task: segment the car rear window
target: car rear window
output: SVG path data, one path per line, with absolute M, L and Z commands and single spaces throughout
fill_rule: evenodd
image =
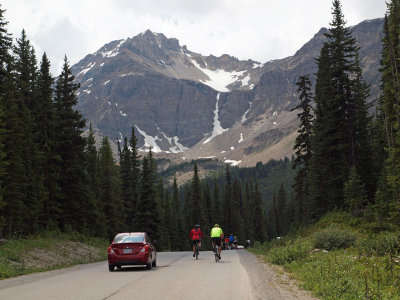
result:
M 144 240 L 144 239 L 143 235 L 122 235 L 120 236 L 116 236 L 114 240 L 114 243 L 134 243 L 143 242 Z

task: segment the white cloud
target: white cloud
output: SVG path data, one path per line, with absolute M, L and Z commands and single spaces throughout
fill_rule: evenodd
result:
M 93 53 L 108 42 L 134 36 L 147 29 L 165 34 L 169 37 L 177 37 L 182 45 L 186 44 L 190 50 L 206 55 L 213 54 L 218 56 L 227 53 L 242 59 L 249 58 L 263 62 L 292 55 L 322 27 L 328 27 L 331 19 L 331 1 L 309 0 L 300 1 L 284 0 L 201 0 L 158 0 L 136 1 L 116 0 L 34 0 L 3 0 L 1 9 L 6 9 L 5 17 L 9 24 L 7 29 L 18 38 L 23 27 L 36 49 L 39 57 L 44 49 L 52 63 L 52 70 L 58 72 L 61 68 L 63 58 L 66 53 L 72 65 L 89 53 Z M 385 0 L 342 0 L 343 12 L 348 25 L 354 25 L 365 19 L 383 17 L 386 10 Z

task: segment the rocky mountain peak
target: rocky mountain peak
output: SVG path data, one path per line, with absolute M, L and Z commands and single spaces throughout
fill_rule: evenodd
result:
M 205 157 L 212 157 L 234 164 L 253 165 L 257 162 L 291 155 L 298 122 L 296 114 L 290 111 L 298 99 L 295 83 L 300 75 L 316 73 L 316 60 L 324 40 L 326 28 L 322 28 L 315 36 L 292 56 L 264 63 L 259 63 L 250 59 L 242 60 L 227 54 L 203 56 L 179 45 L 179 40 L 148 30 L 129 39 L 112 41 L 86 57 L 71 68 L 81 88 L 78 92 L 79 103 L 77 107 L 88 121 L 92 123 L 99 136 L 109 136 L 111 141 L 129 136 L 133 126 L 140 146 L 143 152 L 151 147 L 157 155 L 180 160 Z M 354 36 L 361 47 L 360 55 L 365 79 L 371 87 L 371 99 L 375 98 L 379 90 L 379 58 L 382 35 L 382 19 L 363 22 L 351 28 Z

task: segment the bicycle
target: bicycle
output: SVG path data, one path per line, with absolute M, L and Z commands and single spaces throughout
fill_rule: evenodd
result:
M 219 262 L 220 258 L 219 259 L 218 248 L 216 244 L 215 243 L 214 247 L 215 261 L 218 262 Z
M 196 261 L 198 258 L 199 254 L 199 250 L 198 241 L 196 241 L 195 249 L 195 253 Z

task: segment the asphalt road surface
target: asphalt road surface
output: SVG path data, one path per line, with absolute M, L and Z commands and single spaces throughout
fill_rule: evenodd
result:
M 253 255 L 244 250 L 228 250 L 221 252 L 222 260 L 216 263 L 214 259 L 214 254 L 210 251 L 201 251 L 198 260 L 193 259 L 191 252 L 168 252 L 158 253 L 157 260 L 157 266 L 150 270 L 140 267 L 124 267 L 120 270 L 109 272 L 107 262 L 103 262 L 77 266 L 71 268 L 22 276 L 0 281 L 0 299 L 14 300 L 62 299 L 152 299 L 288 299 L 286 295 L 281 294 L 276 287 L 270 286 L 262 279 L 265 275 L 255 271 L 259 263 Z

